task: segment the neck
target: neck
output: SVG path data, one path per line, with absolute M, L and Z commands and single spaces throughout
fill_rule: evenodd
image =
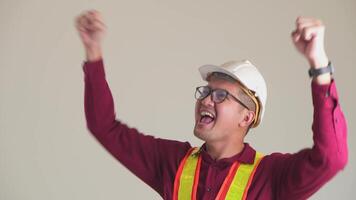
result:
M 239 153 L 243 150 L 244 146 L 243 140 L 238 142 L 235 142 L 227 144 L 225 143 L 227 142 L 206 143 L 206 149 L 209 155 L 215 160 L 219 160 L 224 158 L 228 158 L 233 156 Z

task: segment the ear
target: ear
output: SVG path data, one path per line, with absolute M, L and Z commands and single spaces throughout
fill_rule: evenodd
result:
M 253 122 L 255 117 L 255 113 L 254 112 L 249 110 L 245 110 L 245 112 L 243 114 L 243 118 L 240 122 L 240 126 L 243 127 L 249 127 L 251 123 L 252 124 Z

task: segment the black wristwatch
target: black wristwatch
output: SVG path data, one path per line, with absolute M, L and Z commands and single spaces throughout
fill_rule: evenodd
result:
M 316 69 L 309 69 L 308 74 L 309 72 L 309 77 L 313 78 L 318 76 L 322 74 L 328 73 L 333 74 L 334 72 L 334 70 L 333 65 L 332 67 L 330 60 L 328 64 L 326 67 L 324 67 Z

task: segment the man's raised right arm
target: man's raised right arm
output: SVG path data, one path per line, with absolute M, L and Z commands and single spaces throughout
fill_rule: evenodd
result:
M 76 22 L 77 28 L 85 49 L 87 59 L 83 66 L 85 86 L 84 99 L 85 114 L 88 129 L 93 135 L 104 147 L 109 152 L 128 169 L 162 195 L 163 193 L 162 167 L 164 167 L 164 163 L 169 163 L 173 167 L 179 158 L 184 156 L 185 152 L 184 149 L 188 150 L 191 147 L 186 143 L 178 142 L 155 138 L 152 136 L 142 134 L 137 129 L 128 127 L 127 125 L 117 120 L 114 105 L 113 97 L 108 84 L 106 80 L 104 64 L 102 57 L 101 46 L 101 41 L 106 29 L 104 24 L 101 19 L 100 14 L 96 11 L 88 11 L 77 18 Z
M 94 10 L 89 11 L 85 12 L 76 19 L 76 26 L 85 50 L 86 57 L 86 61 L 83 66 L 85 86 L 84 101 L 85 113 L 88 129 L 101 141 L 98 137 L 102 134 L 109 132 L 113 127 L 117 126 L 117 122 L 115 121 L 114 104 L 112 95 L 108 84 L 106 80 L 104 65 L 102 57 L 101 42 L 106 31 L 106 27 L 101 18 L 100 13 Z

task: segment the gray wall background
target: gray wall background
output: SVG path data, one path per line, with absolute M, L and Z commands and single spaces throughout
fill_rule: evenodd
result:
M 348 121 L 349 139 L 349 162 L 347 167 L 310 199 L 351 199 L 356 187 L 355 162 L 355 124 L 356 114 L 354 106 L 356 99 L 355 89 L 356 15 L 356 2 L 352 0 L 333 1 L 329 0 L 271 1 L 217 1 L 207 0 L 185 1 L 165 1 L 161 0 L 135 1 L 64 0 L 60 1 L 28 0 L 0 0 L 0 96 L 0 200 L 37 199 L 161 199 L 157 194 L 129 172 L 103 149 L 86 129 L 83 104 L 84 86 L 82 66 L 84 52 L 74 25 L 74 18 L 84 10 L 94 8 L 101 11 L 108 27 L 108 31 L 104 43 L 104 50 L 107 78 L 114 96 L 117 118 L 145 133 L 165 138 L 189 141 L 194 145 L 200 145 L 201 141 L 193 137 L 194 109 L 194 87 L 203 83 L 196 68 L 204 64 L 220 64 L 228 60 L 247 58 L 257 65 L 267 81 L 269 93 L 264 121 L 261 126 L 249 134 L 247 141 L 260 151 L 270 153 L 275 151 L 294 152 L 312 145 L 312 105 L 307 63 L 295 50 L 290 38 L 296 17 L 300 15 L 317 17 L 323 20 L 326 26 L 326 50 L 336 69 L 335 77 L 343 110 Z M 146 94 L 157 98 L 145 98 Z

